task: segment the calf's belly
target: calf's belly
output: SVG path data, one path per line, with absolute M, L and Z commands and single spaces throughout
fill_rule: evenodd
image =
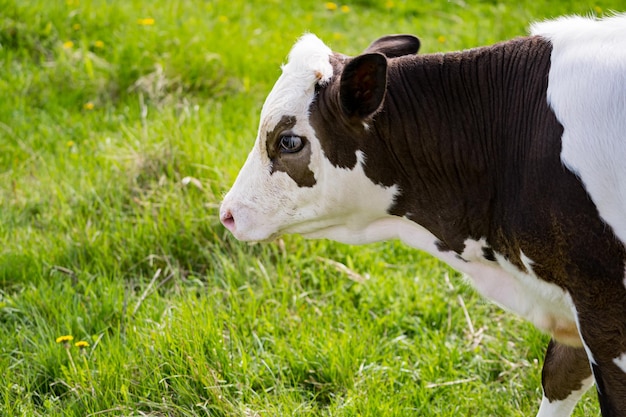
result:
M 437 245 L 438 239 L 425 228 L 405 218 L 391 217 L 374 222 L 360 232 L 358 242 L 363 243 L 398 238 L 409 246 L 425 251 L 447 263 L 452 267 L 468 276 L 474 287 L 485 297 L 502 307 L 528 320 L 541 330 L 552 335 L 559 342 L 577 347 L 582 346 L 576 322 L 575 311 L 571 297 L 564 289 L 554 284 L 541 280 L 533 271 L 533 261 L 521 253 L 520 257 L 526 270 L 522 271 L 499 254 L 495 253 L 495 260 L 485 260 L 483 248 L 488 244 L 484 239 L 477 240 L 469 239 L 465 241 L 465 249 L 461 255 L 449 250 L 443 250 Z
M 580 347 L 582 344 L 576 323 L 574 306 L 570 296 L 565 290 L 554 284 L 541 280 L 532 271 L 532 261 L 522 255 L 525 260 L 527 271 L 521 271 L 507 261 L 503 257 L 496 254 L 496 261 L 489 265 L 478 262 L 470 262 L 466 272 L 472 283 L 480 293 L 505 309 L 510 311 L 533 323 L 537 328 L 549 334 L 557 341 L 575 347 Z

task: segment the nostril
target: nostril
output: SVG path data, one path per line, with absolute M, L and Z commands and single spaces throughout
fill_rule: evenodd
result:
M 225 211 L 221 213 L 220 218 L 221 223 L 228 229 L 232 231 L 235 225 L 235 220 L 230 210 L 225 210 Z

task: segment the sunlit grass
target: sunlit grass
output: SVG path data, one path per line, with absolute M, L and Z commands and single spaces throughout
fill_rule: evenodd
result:
M 10 416 L 190 415 L 233 416 L 318 415 L 375 416 L 533 415 L 539 403 L 541 362 L 547 338 L 528 325 L 480 299 L 455 272 L 431 258 L 393 242 L 354 247 L 290 236 L 271 244 L 252 246 L 234 241 L 217 222 L 218 201 L 234 179 L 255 137 L 261 104 L 277 77 L 291 44 L 305 31 L 315 32 L 336 50 L 355 55 L 381 34 L 407 32 L 419 35 L 425 52 L 467 48 L 525 34 L 529 21 L 567 13 L 600 14 L 620 7 L 620 2 L 456 2 L 362 1 L 348 2 L 258 1 L 202 1 L 0 0 L 0 347 L 0 414 Z M 599 414 L 593 392 L 576 411 L 578 416 Z M 60 336 L 73 336 L 73 340 L 56 342 Z

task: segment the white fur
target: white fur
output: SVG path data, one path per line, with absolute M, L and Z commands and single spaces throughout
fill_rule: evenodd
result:
M 372 183 L 363 172 L 362 159 L 358 154 L 359 162 L 353 170 L 334 167 L 322 154 L 319 143 L 311 141 L 313 152 L 310 166 L 315 174 L 318 183 L 312 187 L 300 187 L 285 173 L 278 171 L 271 175 L 266 167 L 259 166 L 259 152 L 252 151 L 232 189 L 225 197 L 221 208 L 222 212 L 230 211 L 235 219 L 236 225 L 233 233 L 239 240 L 260 241 L 272 239 L 282 234 L 297 233 L 310 238 L 322 237 L 353 244 L 368 243 L 382 239 L 373 234 L 367 236 L 367 228 L 378 220 L 388 217 L 387 210 L 391 205 L 397 192 L 397 186 L 385 187 Z M 262 198 L 258 194 L 271 196 L 271 198 Z M 314 137 L 309 133 L 308 138 Z M 294 131 L 298 132 L 297 125 Z
M 626 352 L 624 353 L 623 353 L 618 357 L 613 359 L 613 361 L 625 374 L 626 372 Z
M 573 346 L 580 346 L 581 342 L 574 315 L 574 304 L 569 294 L 556 284 L 549 283 L 539 278 L 532 269 L 533 262 L 521 252 L 521 259 L 527 270 L 526 272 L 521 271 L 496 252 L 496 258 L 499 264 L 515 278 L 517 284 L 510 289 L 510 295 L 515 298 L 516 302 L 508 308 L 530 321 L 538 328 L 552 335 L 558 341 Z
M 626 241 L 626 165 L 626 86 L 626 13 L 599 20 L 579 17 L 568 17 L 536 24 L 532 28 L 532 33 L 549 39 L 553 46 L 551 67 L 549 76 L 548 99 L 558 119 L 564 127 L 562 159 L 565 164 L 580 176 L 602 217 L 613 229 L 616 234 L 622 241 Z
M 597 361 L 595 359 L 591 350 L 584 339 L 581 334 L 581 342 L 589 360 L 590 364 L 597 365 Z M 574 317 L 576 321 L 576 324 L 579 330 L 581 328 L 580 323 L 579 316 L 577 312 L 577 310 L 575 306 L 572 307 L 574 313 Z M 600 391 L 600 387 L 597 387 L 598 391 Z M 591 366 L 592 370 L 593 372 L 593 366 L 592 368 Z
M 594 383 L 594 377 L 590 376 L 583 381 L 580 389 L 572 392 L 568 397 L 563 400 L 559 400 L 550 402 L 544 395 L 538 412 L 537 417 L 567 417 L 571 415 L 577 403 L 584 394 Z
M 314 97 L 314 89 L 317 82 L 323 84 L 329 81 L 333 74 L 333 69 L 329 59 L 332 54 L 332 50 L 313 34 L 306 34 L 299 39 L 290 52 L 288 62 L 282 66 L 282 73 L 266 99 L 261 112 L 261 122 L 260 133 L 270 131 L 284 115 L 307 116 L 310 104 Z
M 284 65 L 282 74 L 267 98 L 261 113 L 261 122 L 256 142 L 234 184 L 222 203 L 221 210 L 222 219 L 229 212 L 234 219 L 233 233 L 239 240 L 258 241 L 270 240 L 282 234 L 297 233 L 307 236 L 321 235 L 339 241 L 350 243 L 364 243 L 371 240 L 358 237 L 368 224 L 388 215 L 387 210 L 392 204 L 397 193 L 397 187 L 385 187 L 373 184 L 363 172 L 363 155 L 357 151 L 357 166 L 352 170 L 334 167 L 324 156 L 314 131 L 308 122 L 308 109 L 314 97 L 315 84 L 329 81 L 333 70 L 329 60 L 331 50 L 313 35 L 304 35 L 290 52 L 288 63 Z M 311 160 L 309 166 L 317 182 L 313 187 L 301 187 L 285 173 L 277 171 L 270 175 L 270 162 L 265 145 L 266 134 L 285 116 L 296 116 L 296 125 L 290 130 L 295 134 L 307 137 L 311 145 Z
M 334 73 L 329 59 L 332 52 L 316 35 L 308 34 L 300 38 L 290 52 L 288 62 L 282 66 L 282 73 L 267 97 L 261 111 L 261 121 L 255 145 L 251 153 L 260 152 L 256 157 L 262 159 L 265 165 L 269 163 L 265 147 L 265 134 L 273 129 L 284 115 L 295 116 L 303 122 L 308 116 L 308 109 L 314 97 L 315 84 L 328 82 Z
M 620 240 L 626 242 L 626 186 L 626 68 L 626 13 L 598 20 L 579 17 L 567 17 L 533 25 L 532 33 L 549 39 L 553 45 L 548 90 L 548 101 L 564 129 L 561 158 L 565 165 L 580 177 L 604 221 L 611 226 Z M 623 355 L 615 359 L 616 364 L 626 371 L 626 360 Z M 596 362 L 586 343 L 581 340 L 591 363 Z M 573 307 L 575 319 L 579 327 L 578 317 Z
M 580 342 L 573 312 L 573 304 L 569 294 L 557 285 L 545 282 L 536 276 L 532 269 L 532 261 L 522 253 L 520 254 L 527 271 L 521 271 L 500 254 L 495 253 L 496 262 L 486 260 L 482 255 L 483 238 L 479 241 L 467 240 L 462 257 L 467 261 L 456 268 L 468 275 L 479 292 L 504 308 L 515 313 L 531 322 L 538 328 L 552 335 L 558 341 L 574 346 L 580 346 Z

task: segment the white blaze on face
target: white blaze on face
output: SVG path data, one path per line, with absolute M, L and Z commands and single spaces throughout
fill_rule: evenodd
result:
M 220 220 L 239 240 L 254 241 L 270 240 L 284 233 L 298 233 L 318 238 L 329 238 L 341 241 L 351 241 L 350 230 L 356 231 L 385 216 L 397 192 L 396 187 L 386 187 L 378 186 L 368 179 L 363 170 L 364 155 L 357 152 L 359 162 L 353 170 L 334 167 L 323 154 L 319 140 L 309 122 L 309 107 L 315 97 L 316 84 L 325 85 L 333 75 L 333 68 L 330 63 L 331 50 L 314 35 L 304 35 L 289 53 L 288 63 L 284 65 L 282 74 L 267 98 L 261 113 L 261 122 L 256 142 L 237 178 L 232 188 L 225 197 L 220 210 Z M 273 169 L 266 143 L 268 132 L 273 132 L 285 117 L 295 119 L 295 124 L 289 127 L 289 134 L 305 137 L 310 146 L 310 157 L 307 169 L 314 174 L 315 182 L 314 186 L 301 186 L 285 172 Z

